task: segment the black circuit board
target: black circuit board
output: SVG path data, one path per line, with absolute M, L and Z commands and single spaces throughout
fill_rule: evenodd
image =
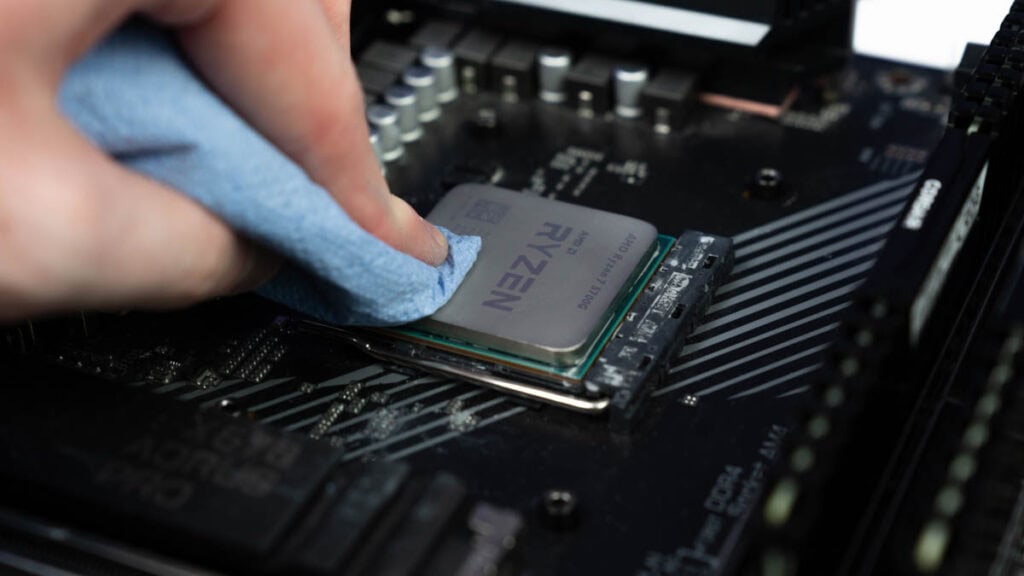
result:
M 288 330 L 280 320 L 297 315 L 252 295 L 223 299 L 181 312 L 83 316 L 20 327 L 7 334 L 8 345 L 33 357 L 185 401 L 197 409 L 218 410 L 321 440 L 338 451 L 344 464 L 399 459 L 424 472 L 449 471 L 462 479 L 473 497 L 522 512 L 527 523 L 524 565 L 528 574 L 629 574 L 651 576 L 716 574 L 747 525 L 746 516 L 804 401 L 804 396 L 854 289 L 866 274 L 945 125 L 952 91 L 946 74 L 857 57 L 846 68 L 800 87 L 796 103 L 776 119 L 696 104 L 678 130 L 662 135 L 646 121 L 581 117 L 576 110 L 528 99 L 508 103 L 492 92 L 461 96 L 399 162 L 387 165 L 391 188 L 426 213 L 450 185 L 477 180 L 643 218 L 671 236 L 692 228 L 734 238 L 736 253 L 733 274 L 653 392 L 649 408 L 629 433 L 613 432 L 604 420 L 546 407 L 469 385 L 374 362 L 337 338 Z M 579 504 L 579 521 L 567 529 L 545 525 L 538 504 L 550 489 L 571 490 Z M 778 193 L 766 198 L 751 192 L 758 174 L 769 167 L 784 179 Z

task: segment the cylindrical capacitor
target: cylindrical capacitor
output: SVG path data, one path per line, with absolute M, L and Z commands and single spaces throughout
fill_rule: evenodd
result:
M 450 49 L 439 46 L 427 46 L 421 51 L 420 60 L 423 65 L 434 72 L 437 98 L 440 103 L 450 103 L 458 98 L 458 86 L 456 76 L 455 58 L 453 53 Z
M 539 96 L 543 101 L 551 103 L 563 103 L 566 99 L 565 81 L 572 64 L 571 54 L 567 50 L 556 48 L 545 48 L 538 53 L 539 73 Z
M 424 132 L 419 117 L 419 111 L 417 107 L 417 96 L 415 88 L 405 85 L 392 85 L 385 93 L 384 97 L 387 104 L 395 108 L 398 114 L 400 134 L 403 142 L 411 142 L 419 139 Z
M 386 174 L 386 169 L 384 165 L 380 143 L 380 132 L 376 126 L 371 125 L 369 128 L 369 137 L 370 143 L 379 164 L 380 164 L 382 172 Z
M 422 66 L 415 65 L 407 68 L 402 78 L 405 84 L 415 89 L 420 122 L 431 122 L 438 119 L 442 113 L 438 102 L 436 88 L 436 79 L 433 71 L 429 68 Z
M 382 161 L 391 162 L 400 158 L 405 152 L 404 145 L 401 139 L 401 132 L 399 126 L 399 116 L 397 110 L 390 105 L 374 104 L 367 109 L 367 117 L 371 126 L 377 129 Z
M 625 118 L 639 118 L 642 114 L 642 108 L 641 95 L 644 87 L 648 81 L 649 73 L 647 68 L 639 65 L 628 64 L 616 67 L 614 75 L 615 109 L 616 114 Z

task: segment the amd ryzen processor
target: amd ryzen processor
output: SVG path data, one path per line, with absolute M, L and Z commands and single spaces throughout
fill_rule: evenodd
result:
M 641 275 L 649 271 L 649 263 L 660 252 L 656 228 L 638 219 L 485 185 L 465 184 L 450 191 L 426 219 L 458 233 L 483 237 L 479 259 L 451 300 L 435 314 L 415 325 L 417 329 L 480 347 L 556 366 L 574 366 L 587 358 Z

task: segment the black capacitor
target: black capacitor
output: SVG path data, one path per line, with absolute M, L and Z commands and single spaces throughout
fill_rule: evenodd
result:
M 424 48 L 428 46 L 437 46 L 450 47 L 461 33 L 463 29 L 463 24 L 452 20 L 432 19 L 424 23 L 419 30 L 409 38 L 408 43 L 412 46 L 419 48 Z
M 358 77 L 362 86 L 364 93 L 373 97 L 378 97 L 384 94 L 387 89 L 398 79 L 398 74 L 396 73 L 366 65 L 358 65 L 356 69 Z
M 415 49 L 388 41 L 375 41 L 362 52 L 357 64 L 391 72 L 397 75 L 402 73 L 417 60 L 418 54 Z
M 643 88 L 641 92 L 641 103 L 645 116 L 653 122 L 655 130 L 660 133 L 667 133 L 681 127 L 687 112 L 695 97 L 698 79 L 695 74 L 675 69 L 662 69 Z
M 570 71 L 566 79 L 565 83 L 570 105 L 584 116 L 601 115 L 611 110 L 611 81 L 614 68 L 614 62 L 607 58 L 596 55 L 585 55 L 579 59 Z
M 463 92 L 473 94 L 492 87 L 491 60 L 501 42 L 501 37 L 488 31 L 476 29 L 469 32 L 452 48 L 457 62 L 458 84 Z

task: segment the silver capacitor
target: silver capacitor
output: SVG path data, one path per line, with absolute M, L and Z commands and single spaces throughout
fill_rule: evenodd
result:
M 403 83 L 415 89 L 417 102 L 418 115 L 421 122 L 431 122 L 437 120 L 442 113 L 438 102 L 436 80 L 433 70 L 424 66 L 415 65 L 407 68 L 402 77 Z
M 551 103 L 563 103 L 566 99 L 565 81 L 572 65 L 572 56 L 568 51 L 558 48 L 545 48 L 538 53 L 537 61 L 539 70 L 539 96 L 541 100 Z
M 644 66 L 632 64 L 624 64 L 616 67 L 614 74 L 614 85 L 615 111 L 618 116 L 625 118 L 639 118 L 642 114 L 641 94 L 649 78 L 649 70 Z
M 450 49 L 439 46 L 426 46 L 420 53 L 420 63 L 434 72 L 437 98 L 440 103 L 449 103 L 457 99 L 459 92 L 456 75 L 455 57 Z
M 381 104 L 374 104 L 367 109 L 367 118 L 371 126 L 377 130 L 379 140 L 380 156 L 384 162 L 392 162 L 404 156 L 405 149 L 401 137 L 401 131 L 399 127 L 399 116 L 397 110 L 392 106 Z
M 386 90 L 384 97 L 387 104 L 395 108 L 398 114 L 402 142 L 411 142 L 419 139 L 423 134 L 423 129 L 419 117 L 417 94 L 415 88 L 405 85 L 393 85 Z

